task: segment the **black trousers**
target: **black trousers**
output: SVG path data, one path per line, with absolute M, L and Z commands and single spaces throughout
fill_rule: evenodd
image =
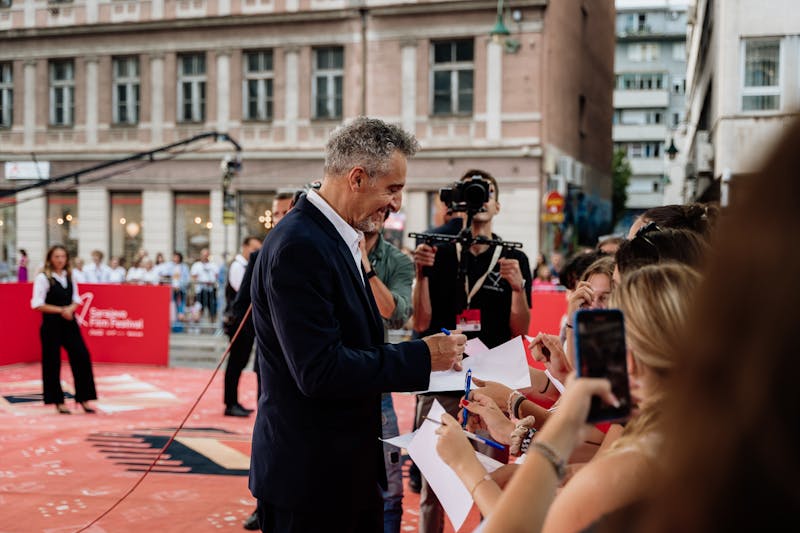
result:
M 226 406 L 230 407 L 238 404 L 238 387 L 241 375 L 249 360 L 255 338 L 254 329 L 251 325 L 246 325 L 242 327 L 238 337 L 233 342 L 228 358 L 224 380 L 224 402 Z
M 76 401 L 81 402 L 97 399 L 90 357 L 89 353 L 83 340 L 77 323 L 74 319 L 68 321 L 60 317 L 47 317 L 40 329 L 40 336 L 42 348 L 42 375 L 44 399 L 44 404 L 59 404 L 64 402 L 64 394 L 60 382 L 61 357 L 60 352 L 61 346 L 66 350 L 73 377 Z
M 321 509 L 316 507 L 312 501 L 305 509 L 286 509 L 280 508 L 259 499 L 256 511 L 259 518 L 259 524 L 263 533 L 307 533 L 326 532 L 349 533 L 383 533 L 383 505 L 377 482 L 374 493 L 359 497 L 359 509 L 355 511 L 342 509 Z

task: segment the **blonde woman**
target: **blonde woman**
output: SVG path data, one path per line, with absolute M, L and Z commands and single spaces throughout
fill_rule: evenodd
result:
M 67 249 L 60 245 L 54 245 L 48 251 L 43 271 L 38 274 L 34 280 L 31 307 L 42 313 L 43 317 L 40 333 L 42 349 L 42 373 L 44 404 L 55 404 L 57 412 L 61 414 L 72 414 L 64 402 L 64 393 L 60 384 L 61 348 L 65 348 L 73 374 L 75 395 L 75 400 L 87 414 L 95 412 L 88 402 L 97 399 L 90 356 L 82 337 L 74 315 L 75 310 L 81 302 L 77 284 L 72 278 Z
M 476 468 L 474 454 L 454 453 L 456 449 L 463 453 L 466 437 L 451 417 L 438 430 L 442 436 L 436 449 L 472 492 L 483 514 L 489 516 L 483 532 L 533 531 L 562 532 L 581 531 L 606 514 L 639 500 L 645 493 L 650 479 L 659 473 L 658 456 L 662 439 L 656 425 L 663 403 L 667 399 L 665 382 L 672 368 L 677 344 L 685 332 L 689 298 L 699 284 L 701 276 L 688 267 L 674 263 L 644 267 L 625 277 L 612 296 L 611 305 L 624 311 L 628 360 L 628 368 L 632 399 L 637 407 L 622 436 L 606 450 L 599 453 L 572 477 L 556 497 L 557 484 L 565 462 L 590 428 L 584 422 L 592 394 L 610 397 L 607 389 L 583 385 L 597 380 L 576 379 L 568 386 L 561 404 L 533 440 L 528 459 L 515 475 L 503 493 Z

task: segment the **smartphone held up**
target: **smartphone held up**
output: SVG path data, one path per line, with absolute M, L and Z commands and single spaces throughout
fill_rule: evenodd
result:
M 587 422 L 617 421 L 626 419 L 631 413 L 631 400 L 627 367 L 624 322 L 622 312 L 615 309 L 578 310 L 574 318 L 576 373 L 579 377 L 605 378 L 610 381 L 613 393 L 619 401 L 619 408 L 609 404 L 597 397 L 593 397 Z

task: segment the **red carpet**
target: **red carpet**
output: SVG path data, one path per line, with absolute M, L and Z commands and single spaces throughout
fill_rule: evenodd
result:
M 75 414 L 62 416 L 42 404 L 39 364 L 0 366 L 0 533 L 41 531 L 51 533 L 78 531 L 109 508 L 133 486 L 177 426 L 210 377 L 210 370 L 160 368 L 112 364 L 94 365 L 98 392 L 97 415 L 84 414 L 68 401 Z M 186 425 L 157 466 L 127 499 L 88 530 L 92 533 L 138 531 L 198 532 L 219 530 L 242 531 L 241 522 L 254 510 L 254 501 L 246 488 L 253 418 L 224 417 L 222 401 L 222 377 L 220 373 Z M 403 532 L 416 531 L 419 505 L 418 495 L 405 490 Z M 394 395 L 402 433 L 410 430 L 414 404 L 413 395 Z M 241 404 L 255 407 L 255 376 L 245 371 L 240 388 Z M 71 375 L 66 364 L 61 373 L 65 392 L 71 392 Z M 461 531 L 471 531 L 479 521 L 475 509 Z M 448 523 L 444 531 L 453 531 Z

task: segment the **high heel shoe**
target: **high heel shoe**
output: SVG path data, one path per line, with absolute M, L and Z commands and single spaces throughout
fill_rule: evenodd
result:
M 67 408 L 65 404 L 56 404 L 56 408 L 58 413 L 61 414 L 72 414 L 68 407 Z
M 86 402 L 80 402 L 79 404 L 85 413 L 90 414 L 94 414 L 96 413 L 95 409 L 91 408 Z

